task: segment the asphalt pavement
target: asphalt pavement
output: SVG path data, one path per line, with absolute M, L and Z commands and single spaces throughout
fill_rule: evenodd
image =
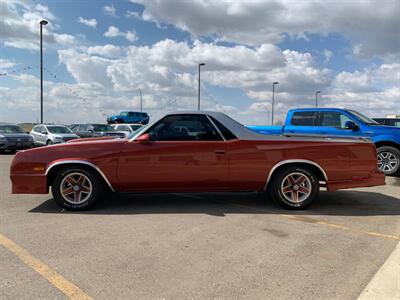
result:
M 152 299 L 356 299 L 392 253 L 400 239 L 400 179 L 387 178 L 387 186 L 346 190 L 333 193 L 321 192 L 319 200 L 306 211 L 296 212 L 282 210 L 271 202 L 265 195 L 253 193 L 193 194 L 140 194 L 111 196 L 86 213 L 62 211 L 53 201 L 51 195 L 12 195 L 9 171 L 12 155 L 0 155 L 0 299 Z

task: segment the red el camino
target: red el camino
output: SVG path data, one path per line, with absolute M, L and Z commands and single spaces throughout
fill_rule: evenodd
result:
M 269 136 L 255 133 L 221 112 L 179 112 L 167 115 L 156 122 L 143 128 L 130 139 L 95 139 L 79 141 L 22 151 L 15 156 L 10 169 L 13 193 L 30 194 L 47 194 L 50 186 L 56 203 L 66 209 L 77 210 L 90 208 L 106 191 L 119 192 L 179 192 L 254 191 L 265 192 L 283 207 L 290 209 L 304 209 L 317 198 L 321 185 L 331 191 L 346 188 L 376 186 L 385 184 L 385 175 L 377 170 L 376 150 L 374 144 L 365 139 L 346 138 Z

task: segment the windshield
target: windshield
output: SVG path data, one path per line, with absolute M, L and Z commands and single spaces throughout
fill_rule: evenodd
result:
M 24 133 L 22 129 L 18 126 L 14 125 L 0 125 L 0 133 Z
M 358 119 L 365 124 L 370 125 L 380 125 L 379 123 L 368 117 L 356 111 L 352 110 L 347 110 L 351 113 Z
M 142 126 L 139 128 L 129 133 L 130 134 L 126 137 L 129 139 L 133 138 L 139 131 L 145 128 L 148 128 L 150 124 L 146 124 L 148 125 Z
M 122 112 L 121 111 L 120 116 L 127 116 L 128 114 L 128 112 Z
M 129 125 L 133 132 L 134 131 L 135 131 L 143 127 L 141 126 L 143 125 Z
M 101 124 L 95 124 L 93 125 L 92 126 L 93 131 L 97 132 L 101 132 L 112 131 L 115 129 L 109 125 Z
M 62 126 L 51 126 L 47 127 L 47 128 L 50 133 L 59 134 L 68 133 L 72 133 L 72 132 L 69 128 Z

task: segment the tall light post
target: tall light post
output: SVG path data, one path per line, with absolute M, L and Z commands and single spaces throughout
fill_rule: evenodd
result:
M 279 82 L 273 82 L 272 91 L 272 101 L 271 116 L 271 125 L 275 124 L 273 123 L 274 121 L 274 97 L 275 89 L 275 85 L 279 84 Z
M 142 92 L 140 88 L 139 87 L 140 97 L 140 110 L 142 113 L 143 105 Z
M 201 66 L 205 66 L 205 63 L 199 63 L 198 68 L 198 110 L 200 110 L 200 74 Z
M 315 107 L 318 108 L 318 94 L 322 93 L 320 92 L 322 91 L 316 91 L 315 96 Z
M 43 25 L 47 25 L 48 23 L 49 22 L 45 20 L 41 20 L 40 23 L 40 116 L 41 124 L 43 124 L 43 44 L 42 40 L 43 38 L 42 29 Z

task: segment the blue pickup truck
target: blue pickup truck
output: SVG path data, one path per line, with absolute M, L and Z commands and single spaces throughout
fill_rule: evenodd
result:
M 381 125 L 370 118 L 356 111 L 348 109 L 328 108 L 308 108 L 306 109 L 295 109 L 289 110 L 286 119 L 284 126 L 247 126 L 252 130 L 262 134 L 297 135 L 311 135 L 361 137 L 367 137 L 376 145 L 378 160 L 378 168 L 387 175 L 400 176 L 400 128 Z
M 149 117 L 147 113 L 143 112 L 127 111 L 123 111 L 125 112 L 122 112 L 118 115 L 114 115 L 107 118 L 107 124 L 124 123 L 130 123 L 147 124 L 149 121 Z

